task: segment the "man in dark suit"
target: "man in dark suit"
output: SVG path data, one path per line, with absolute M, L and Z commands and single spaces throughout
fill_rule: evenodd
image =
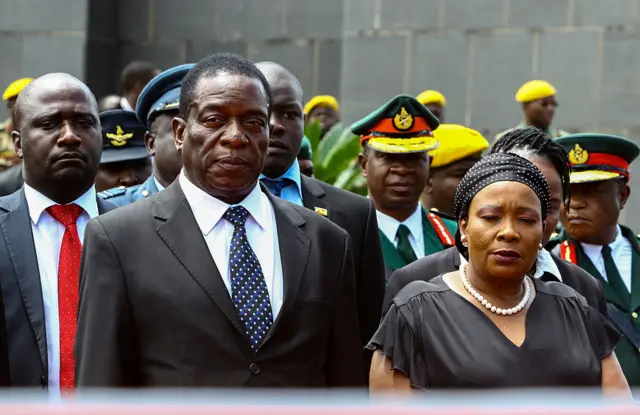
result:
M 343 190 L 301 174 L 297 159 L 304 135 L 304 115 L 302 111 L 303 91 L 296 77 L 283 67 L 272 62 L 263 62 L 256 65 L 264 74 L 272 89 L 273 103 L 271 118 L 273 129 L 266 162 L 261 180 L 275 195 L 293 203 L 306 207 L 330 219 L 349 233 L 353 247 L 358 304 L 358 312 L 361 335 L 361 343 L 364 348 L 380 324 L 380 309 L 385 287 L 384 267 L 378 234 L 375 209 L 368 199 Z M 368 372 L 369 362 L 365 361 L 365 367 Z
M 181 151 L 184 167 L 177 180 L 162 192 L 104 215 L 88 224 L 83 255 L 76 350 L 78 386 L 216 387 L 351 387 L 364 385 L 350 238 L 345 231 L 316 213 L 273 197 L 258 181 L 269 143 L 271 94 L 267 81 L 254 65 L 238 55 L 216 54 L 202 60 L 185 76 L 180 98 L 180 115 L 172 121 L 176 144 Z
M 76 325 L 79 268 L 83 234 L 88 220 L 114 207 L 110 203 L 99 201 L 93 184 L 100 160 L 101 148 L 101 134 L 96 101 L 88 88 L 80 81 L 67 74 L 49 74 L 37 79 L 20 93 L 15 107 L 17 123 L 13 138 L 17 154 L 23 160 L 24 186 L 18 191 L 0 199 L 0 272 L 7 332 L 11 386 L 48 388 L 51 396 L 60 396 L 60 390 L 67 391 L 74 386 L 74 365 L 73 348 Z

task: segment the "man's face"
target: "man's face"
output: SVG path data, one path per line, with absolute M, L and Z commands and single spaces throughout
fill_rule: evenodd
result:
M 557 102 L 555 96 L 549 97 L 537 100 L 524 104 L 525 117 L 526 117 L 528 124 L 534 126 L 543 130 L 547 130 L 552 123 L 558 103 Z
M 205 77 L 198 81 L 187 119 L 174 118 L 173 126 L 176 145 L 181 152 L 186 176 L 195 184 L 209 194 L 231 204 L 241 202 L 254 188 L 264 165 L 270 136 L 269 119 L 269 104 L 267 94 L 259 80 L 240 75 L 221 74 Z
M 570 236 L 581 242 L 602 245 L 610 243 L 608 239 L 618 222 L 620 212 L 624 206 L 630 194 L 629 186 L 620 179 L 570 185 L 571 193 L 570 210 L 563 212 L 562 219 L 563 226 Z
M 479 155 L 463 159 L 445 166 L 430 169 L 429 178 L 425 191 L 429 196 L 431 206 L 443 212 L 450 214 L 454 214 L 454 200 L 456 191 L 463 177 L 479 159 Z
M 318 105 L 307 114 L 307 121 L 310 125 L 317 121 L 319 123 L 323 136 L 335 125 L 340 122 L 340 116 L 338 112 L 331 107 L 324 105 Z
M 360 157 L 360 165 L 367 182 L 370 195 L 374 201 L 377 208 L 382 211 L 404 209 L 415 209 L 421 194 L 426 185 L 429 175 L 429 159 L 426 153 L 392 154 L 379 152 L 368 147 Z
M 432 104 L 427 104 L 426 106 L 430 111 L 433 115 L 437 117 L 440 123 L 444 123 L 444 109 L 440 104 L 434 103 L 430 103 Z
M 145 159 L 131 160 L 101 164 L 97 173 L 95 183 L 97 192 L 122 186 L 127 187 L 141 184 L 150 176 L 152 171 L 150 158 L 143 158 Z
M 302 91 L 297 82 L 281 70 L 273 69 L 263 71 L 271 87 L 273 103 L 270 122 L 272 126 L 272 131 L 269 143 L 267 159 L 263 171 L 267 177 L 276 178 L 284 174 L 294 161 L 299 152 L 304 134 L 304 117 L 302 107 Z
M 145 142 L 149 155 L 154 157 L 155 171 L 158 179 L 162 184 L 166 186 L 172 183 L 179 174 L 182 167 L 182 158 L 176 147 L 173 134 L 172 124 L 172 120 L 178 113 L 174 111 L 160 113 L 156 115 L 151 124 L 150 130 L 145 137 Z
M 28 100 L 21 104 L 21 123 L 15 127 L 20 132 L 13 134 L 14 145 L 18 156 L 23 159 L 23 172 L 26 182 L 40 191 L 44 191 L 48 188 L 63 185 L 69 187 L 89 188 L 93 183 L 99 165 L 102 148 L 101 130 L 95 102 L 88 91 L 76 84 L 64 81 L 57 83 L 44 81 L 30 92 Z

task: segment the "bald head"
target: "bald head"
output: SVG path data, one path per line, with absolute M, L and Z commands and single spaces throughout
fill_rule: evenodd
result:
M 18 96 L 16 102 L 14 109 L 15 119 L 15 128 L 19 130 L 26 111 L 27 112 L 39 101 L 41 96 L 45 96 L 54 99 L 59 94 L 71 91 L 75 91 L 83 94 L 91 107 L 98 113 L 98 107 L 96 99 L 90 89 L 80 80 L 66 73 L 50 73 L 37 78 L 23 89 Z
M 303 99 L 303 90 L 296 76 L 284 67 L 282 65 L 272 62 L 265 61 L 257 63 L 256 66 L 264 75 L 272 89 L 272 94 L 274 88 L 283 87 L 293 88 L 301 103 Z

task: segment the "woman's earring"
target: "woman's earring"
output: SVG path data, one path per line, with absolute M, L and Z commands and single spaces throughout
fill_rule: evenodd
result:
M 541 251 L 544 247 L 542 243 L 540 241 L 539 246 L 539 251 Z
M 461 242 L 464 247 L 467 247 L 467 240 L 466 236 L 462 236 L 461 238 Z

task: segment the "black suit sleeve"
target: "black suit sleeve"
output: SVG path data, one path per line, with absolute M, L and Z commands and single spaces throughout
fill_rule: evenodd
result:
M 411 277 L 406 275 L 408 274 L 402 269 L 398 269 L 393 273 L 389 279 L 384 298 L 382 312 L 384 316 L 393 299 L 408 283 L 412 281 Z
M 336 304 L 334 308 L 332 332 L 329 340 L 327 358 L 327 386 L 332 387 L 356 387 L 365 385 L 364 372 L 358 324 L 358 312 L 356 306 L 356 299 L 355 280 L 352 251 L 350 238 L 347 236 L 345 240 L 345 249 L 342 261 L 342 270 L 339 282 Z
M 368 344 L 371 338 L 378 328 L 381 320 L 381 309 L 382 303 L 385 293 L 385 271 L 375 210 L 371 202 L 369 208 L 366 230 L 362 240 L 363 245 L 361 250 L 362 254 L 359 265 L 360 271 L 360 280 L 357 288 L 358 308 L 361 336 L 361 344 L 363 347 Z M 368 368 L 370 362 L 366 361 L 364 366 Z
M 0 387 L 5 387 L 10 386 L 9 360 L 8 353 L 8 338 L 6 328 L 6 324 L 3 299 L 1 291 L 0 292 Z
M 75 348 L 76 370 L 76 386 L 122 387 L 137 386 L 136 377 L 137 359 L 135 355 L 134 329 L 131 314 L 131 310 L 124 276 L 116 250 L 98 219 L 94 219 L 88 223 L 85 233 L 81 265 L 77 332 Z

